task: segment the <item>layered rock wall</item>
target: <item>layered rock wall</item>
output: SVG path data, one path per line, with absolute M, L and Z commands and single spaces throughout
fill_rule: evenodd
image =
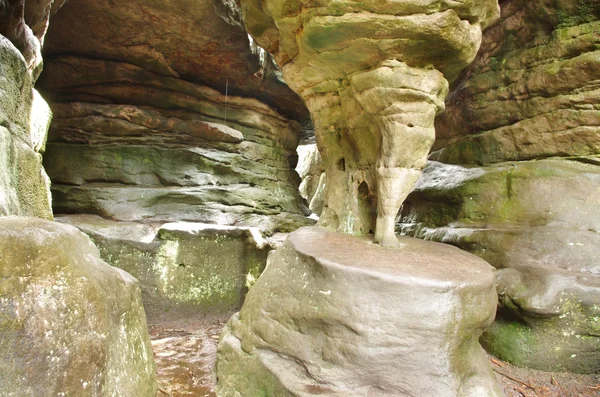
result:
M 513 1 L 502 2 L 502 19 L 484 34 L 481 51 L 472 65 L 466 69 L 453 86 L 446 102 L 446 112 L 436 119 L 437 142 L 430 158 L 442 162 L 431 162 L 403 209 L 400 230 L 407 234 L 451 243 L 482 256 L 498 269 L 497 283 L 500 300 L 499 318 L 484 337 L 485 344 L 494 354 L 520 365 L 549 370 L 569 370 L 579 372 L 597 372 L 600 359 L 600 325 L 598 318 L 600 303 L 600 271 L 598 267 L 600 219 L 597 211 L 600 194 L 600 52 L 600 3 L 592 1 Z
M 594 155 L 600 152 L 598 137 L 600 91 L 598 85 L 600 70 L 598 54 L 600 7 L 596 1 L 513 1 L 504 2 L 502 8 L 502 20 L 488 31 L 484 37 L 481 51 L 473 65 L 467 69 L 448 97 L 446 113 L 436 121 L 438 136 L 437 147 L 443 148 L 434 154 L 433 159 L 448 163 L 471 164 L 487 164 L 496 162 L 525 160 L 554 156 L 575 156 Z
M 53 22 L 46 51 L 47 65 L 39 84 L 51 95 L 55 119 L 50 132 L 46 165 L 53 183 L 54 209 L 62 213 L 92 213 L 117 220 L 138 221 L 184 220 L 231 225 L 253 225 L 268 231 L 289 231 L 304 223 L 307 209 L 298 193 L 299 178 L 294 170 L 301 126 L 259 100 L 240 97 L 251 95 L 272 103 L 300 120 L 306 112 L 299 98 L 265 69 L 259 56 L 253 53 L 247 36 L 233 10 L 221 2 L 143 2 L 131 0 L 114 5 L 107 1 L 80 1 L 67 5 Z M 72 36 L 73 22 L 80 35 Z

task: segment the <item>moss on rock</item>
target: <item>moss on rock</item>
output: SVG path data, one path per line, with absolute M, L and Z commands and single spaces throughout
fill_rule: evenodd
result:
M 3 352 L 0 361 L 0 380 L 3 395 L 10 397 L 91 396 L 107 397 L 121 395 L 147 397 L 155 397 L 156 388 L 154 363 L 138 281 L 122 270 L 110 266 L 100 259 L 98 251 L 88 237 L 73 227 L 34 218 L 2 217 L 0 221 L 0 314 L 0 348 Z

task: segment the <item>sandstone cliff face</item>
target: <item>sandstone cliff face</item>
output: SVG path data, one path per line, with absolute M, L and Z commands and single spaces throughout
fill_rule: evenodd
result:
M 77 75 L 91 78 L 102 78 L 89 64 L 89 60 L 109 60 L 117 62 L 107 71 L 115 71 L 130 64 L 159 75 L 214 88 L 224 93 L 227 85 L 231 95 L 257 98 L 293 118 L 300 119 L 307 117 L 307 112 L 300 99 L 284 84 L 278 80 L 267 59 L 267 55 L 251 45 L 234 2 L 226 0 L 191 1 L 187 0 L 128 0 L 116 2 L 108 0 L 78 0 L 66 5 L 54 18 L 44 47 L 45 71 L 52 73 L 52 78 L 42 77 L 41 85 L 52 92 L 52 97 L 60 101 L 77 99 L 95 102 L 106 102 L 112 99 L 84 88 L 77 90 L 67 82 Z M 67 81 L 57 81 L 55 73 L 60 74 Z M 143 83 L 144 76 L 139 76 L 138 83 Z
M 59 213 L 92 213 L 118 220 L 194 221 L 257 226 L 267 231 L 290 231 L 305 222 L 306 209 L 298 193 L 299 178 L 294 170 L 300 125 L 262 102 L 239 95 L 261 98 L 301 120 L 307 112 L 297 96 L 276 79 L 270 68 L 252 50 L 247 36 L 235 14 L 235 8 L 228 8 L 221 1 L 197 2 L 168 2 L 124 1 L 116 5 L 111 2 L 82 0 L 68 4 L 54 20 L 48 37 L 45 55 L 47 62 L 40 84 L 51 98 L 55 119 L 50 132 L 46 164 L 53 182 L 54 208 Z
M 446 102 L 446 112 L 436 119 L 437 142 L 430 158 L 441 162 L 431 162 L 403 210 L 400 231 L 421 237 L 449 242 L 480 255 L 498 268 L 497 283 L 501 305 L 498 319 L 483 339 L 493 353 L 520 365 L 550 370 L 570 370 L 580 372 L 597 372 L 600 358 L 600 271 L 598 267 L 600 174 L 600 61 L 598 47 L 600 43 L 600 3 L 592 1 L 513 1 L 502 2 L 502 19 L 484 34 L 481 52 L 453 86 Z
M 470 2 L 399 2 L 353 1 L 315 2 L 288 0 L 245 0 L 241 2 L 246 27 L 260 45 L 272 52 L 283 70 L 285 80 L 305 101 L 311 113 L 319 146 L 328 178 L 320 224 L 348 233 L 366 233 L 375 229 L 375 240 L 383 244 L 395 244 L 393 222 L 399 207 L 416 182 L 434 138 L 433 117 L 443 109 L 448 84 L 475 56 L 481 40 L 481 30 L 497 16 L 498 9 L 496 1 Z
M 51 113 L 46 103 L 33 87 L 42 68 L 41 48 L 47 28 L 50 15 L 55 13 L 65 2 L 52 0 L 27 2 L 21 1 L 0 2 L 0 215 L 19 215 L 52 218 L 50 203 L 49 181 L 43 168 L 41 154 L 44 150 L 47 130 L 51 117 Z
M 463 75 L 448 98 L 446 112 L 436 123 L 438 138 L 436 146 L 444 149 L 434 154 L 434 159 L 448 163 L 479 164 L 532 159 L 553 156 L 577 156 L 598 154 L 600 150 L 598 131 L 600 123 L 598 79 L 600 75 L 600 64 L 598 57 L 600 6 L 597 1 L 576 1 L 572 0 L 531 2 L 514 0 L 503 3 L 502 20 L 485 34 L 479 56 Z

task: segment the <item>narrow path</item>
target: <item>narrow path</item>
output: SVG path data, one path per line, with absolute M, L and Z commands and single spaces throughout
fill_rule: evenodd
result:
M 215 319 L 172 323 L 151 324 L 149 327 L 156 364 L 159 389 L 158 397 L 217 397 L 214 390 L 215 382 L 215 375 L 214 366 L 216 359 L 216 351 L 219 335 L 228 317 Z

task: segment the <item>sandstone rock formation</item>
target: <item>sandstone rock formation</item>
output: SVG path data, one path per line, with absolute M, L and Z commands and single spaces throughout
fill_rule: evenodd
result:
M 146 314 L 150 323 L 160 322 L 232 312 L 240 308 L 248 287 L 252 285 L 265 267 L 267 254 L 273 248 L 258 229 L 183 222 L 142 224 L 135 222 L 115 222 L 91 215 L 56 216 L 57 221 L 75 226 L 90 236 L 99 249 L 102 258 L 110 264 L 126 271 L 139 280 Z
M 407 238 L 399 239 L 400 249 L 380 248 L 367 238 L 344 235 L 321 228 L 311 227 L 298 230 L 270 257 L 265 272 L 250 291 L 242 310 L 231 319 L 222 335 L 217 364 L 218 396 L 347 396 L 461 396 L 501 396 L 483 350 L 476 340 L 494 318 L 496 303 L 491 267 L 480 259 L 449 246 Z
M 153 357 L 138 282 L 124 271 L 111 267 L 100 259 L 97 250 L 88 237 L 73 227 L 35 218 L 15 217 L 0 217 L 0 324 L 0 381 L 3 396 L 104 396 L 126 396 L 155 397 L 156 391 Z
M 484 167 L 463 167 L 432 162 L 425 169 L 423 176 L 403 208 L 400 230 L 403 234 L 450 243 L 480 256 L 497 268 L 497 284 L 500 301 L 499 319 L 485 334 L 485 345 L 495 354 L 518 365 L 554 371 L 596 372 L 600 358 L 600 269 L 598 259 L 600 220 L 598 210 L 600 186 L 600 170 L 597 165 L 568 160 L 549 159 L 514 163 L 501 163 Z
M 598 58 L 598 31 L 600 24 L 600 4 L 596 1 L 561 0 L 532 2 L 519 0 L 503 2 L 501 21 L 485 33 L 480 54 L 456 84 L 447 102 L 447 110 L 437 121 L 438 142 L 436 146 L 443 149 L 435 153 L 432 158 L 446 163 L 465 164 L 487 164 L 496 162 L 526 160 L 554 156 L 581 156 L 599 154 L 598 130 L 600 123 L 598 77 L 600 73 L 600 62 Z
M 33 87 L 41 70 L 42 60 L 40 52 L 50 15 L 63 5 L 64 1 L 19 1 L 0 2 L 0 215 L 19 215 L 52 218 L 50 203 L 49 182 L 41 163 L 41 154 L 44 150 L 47 131 L 51 116 L 48 106 Z
M 280 82 L 267 63 L 267 53 L 255 53 L 259 50 L 251 45 L 238 11 L 231 0 L 209 0 L 200 2 L 188 0 L 124 0 L 117 2 L 109 0 L 78 0 L 66 4 L 52 20 L 44 48 L 45 70 L 60 74 L 65 79 L 59 81 L 42 77 L 42 86 L 50 90 L 53 98 L 107 103 L 110 97 L 81 86 L 77 91 L 69 82 L 70 77 L 107 78 L 101 74 L 90 73 L 89 65 L 92 60 L 116 61 L 107 71 L 117 71 L 128 64 L 137 66 L 147 71 L 203 86 L 208 86 L 223 93 L 228 85 L 230 95 L 256 98 L 295 119 L 306 118 L 307 112 L 300 99 L 284 84 Z M 141 75 L 136 82 L 143 86 L 145 76 Z M 115 85 L 118 81 L 104 80 Z M 123 91 L 125 82 L 118 85 Z
M 22 53 L 28 68 L 32 72 L 34 81 L 40 73 L 42 64 L 41 49 L 48 26 L 50 17 L 56 13 L 68 0 L 37 0 L 33 1 L 19 0 L 14 1 L 4 1 L 0 2 L 0 34 L 12 42 L 15 47 Z
M 323 198 L 326 181 L 326 176 L 322 159 L 313 136 L 309 139 L 305 139 L 301 141 L 297 149 L 298 155 L 298 162 L 296 169 L 302 181 L 299 187 L 301 196 L 306 199 L 309 204 L 309 209 L 315 214 L 320 215 L 323 207 Z
M 367 1 L 313 2 L 289 0 L 242 0 L 241 4 L 246 27 L 260 45 L 274 54 L 276 60 L 283 70 L 285 80 L 305 101 L 311 113 L 328 178 L 321 224 L 346 233 L 366 233 L 375 228 L 375 240 L 385 245 L 395 244 L 394 219 L 401 204 L 416 182 L 434 139 L 434 116 L 444 108 L 448 80 L 452 81 L 474 58 L 481 40 L 481 30 L 497 17 L 498 7 L 496 0 L 477 2 L 385 2 Z
M 53 182 L 54 208 L 56 213 L 91 213 L 118 220 L 133 221 L 159 221 L 182 220 L 222 224 L 259 226 L 265 230 L 292 230 L 299 224 L 305 224 L 305 210 L 298 193 L 298 183 L 290 163 L 298 140 L 298 132 L 295 125 L 258 101 L 235 97 L 227 99 L 213 90 L 180 82 L 186 94 L 178 94 L 171 91 L 159 80 L 155 87 L 144 88 L 130 101 L 145 102 L 145 106 L 96 104 L 76 102 L 54 105 L 55 120 L 51 127 L 45 165 Z M 151 107 L 164 100 L 170 101 L 182 110 L 169 110 Z M 110 84 L 100 87 L 110 91 Z
M 498 268 L 497 281 L 500 300 L 499 318 L 484 336 L 485 344 L 493 353 L 518 365 L 542 369 L 596 373 L 600 359 L 600 270 L 598 266 L 599 231 L 600 163 L 600 60 L 599 55 L 600 3 L 592 1 L 512 1 L 502 2 L 502 20 L 485 33 L 480 54 L 451 88 L 446 111 L 436 121 L 437 141 L 431 158 L 454 165 L 432 162 L 404 208 L 401 230 L 411 235 L 452 243 L 482 257 Z
M 121 2 L 81 0 L 66 5 L 52 22 L 44 54 L 48 62 L 39 83 L 50 97 L 55 119 L 50 130 L 46 166 L 53 183 L 54 208 L 57 213 L 92 213 L 116 220 L 137 221 L 188 221 L 259 227 L 267 231 L 289 231 L 306 224 L 307 209 L 298 193 L 299 179 L 294 171 L 300 125 L 260 101 L 239 96 L 251 94 L 276 105 L 300 119 L 306 110 L 296 95 L 271 75 L 260 76 L 262 66 L 250 47 L 247 34 L 220 0 L 206 2 L 148 1 L 129 0 Z

